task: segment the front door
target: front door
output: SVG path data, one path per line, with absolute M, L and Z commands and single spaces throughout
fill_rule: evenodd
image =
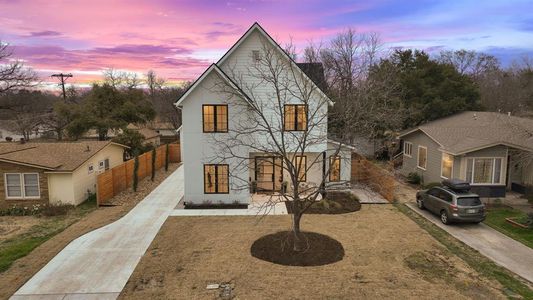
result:
M 280 189 L 282 177 L 281 159 L 272 157 L 255 157 L 255 178 L 257 185 L 258 191 L 267 192 L 271 192 Z

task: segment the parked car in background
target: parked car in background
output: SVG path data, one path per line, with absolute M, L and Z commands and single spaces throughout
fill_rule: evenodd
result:
M 433 187 L 427 190 L 422 190 L 418 192 L 416 196 L 417 206 L 421 209 L 425 209 L 440 216 L 441 222 L 445 224 L 449 224 L 453 222 L 467 222 L 478 223 L 483 221 L 486 216 L 486 210 L 478 195 L 470 192 L 470 186 L 468 182 L 457 180 L 444 180 L 442 186 Z

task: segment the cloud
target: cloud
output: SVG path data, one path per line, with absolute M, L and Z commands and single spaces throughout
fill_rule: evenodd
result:
M 47 31 L 42 31 L 30 32 L 29 36 L 32 37 L 42 37 L 55 36 L 59 36 L 63 34 L 61 33 L 56 31 L 46 30 Z

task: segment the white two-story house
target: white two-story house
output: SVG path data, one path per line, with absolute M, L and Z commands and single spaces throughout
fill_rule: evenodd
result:
M 301 182 L 310 187 L 350 181 L 352 148 L 328 140 L 327 116 L 329 107 L 334 104 L 296 63 L 265 31 L 259 24 L 255 23 L 229 50 L 216 64 L 212 64 L 191 86 L 176 103 L 182 114 L 182 126 L 180 130 L 180 139 L 185 180 L 184 202 L 191 204 L 250 204 L 253 193 L 270 193 L 282 190 L 291 190 L 291 182 L 287 162 L 281 156 L 288 157 Z

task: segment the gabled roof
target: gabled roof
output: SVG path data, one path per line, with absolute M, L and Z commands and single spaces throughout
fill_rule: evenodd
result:
M 261 27 L 259 23 L 255 22 L 223 56 L 219 60 L 216 64 L 212 64 L 187 90 L 178 100 L 175 104 L 178 108 L 183 101 L 198 84 L 214 69 L 218 68 L 218 71 L 225 75 L 225 79 L 230 81 L 243 95 L 247 101 L 251 101 L 250 99 L 235 82 L 218 67 L 223 64 L 223 63 L 247 38 L 250 34 L 256 30 L 262 34 L 274 47 L 288 59 L 295 69 L 299 71 L 306 78 L 311 82 L 319 93 L 328 100 L 329 105 L 334 105 L 333 101 L 328 97 L 316 82 L 309 77 L 309 75 L 304 72 L 291 56 L 287 54 L 277 42 Z
M 175 104 L 176 107 L 180 107 L 182 103 L 193 90 L 197 86 L 214 71 L 217 74 L 225 80 L 234 88 L 238 90 L 246 101 L 250 102 L 251 100 L 233 80 L 215 64 L 212 64 L 185 92 L 178 100 Z
M 441 150 L 457 155 L 466 153 L 498 145 L 504 145 L 515 148 L 529 151 L 533 151 L 533 119 L 522 118 L 494 112 L 467 111 L 420 125 L 420 126 L 403 132 L 398 136 L 401 138 L 417 131 L 421 131 L 440 145 Z
M 13 143 L 0 143 L 0 161 L 15 164 L 29 166 L 50 171 L 70 172 L 76 169 L 97 153 L 107 146 L 112 144 L 127 148 L 126 146 L 108 141 L 82 141 L 68 143 L 64 142 L 60 143 L 27 143 L 23 144 Z

